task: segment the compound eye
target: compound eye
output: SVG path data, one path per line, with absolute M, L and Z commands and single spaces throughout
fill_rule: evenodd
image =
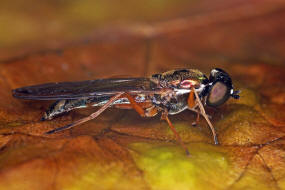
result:
M 227 101 L 230 96 L 230 90 L 227 85 L 220 81 L 216 81 L 211 87 L 207 98 L 206 103 L 209 106 L 216 107 L 221 105 Z

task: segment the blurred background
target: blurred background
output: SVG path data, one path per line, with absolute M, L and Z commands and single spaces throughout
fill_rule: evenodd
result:
M 285 189 L 285 127 L 285 85 L 285 0 L 104 0 L 0 0 L 0 159 L 0 189 L 93 189 L 97 186 L 101 189 L 180 189 L 222 189 Z M 166 123 L 160 122 L 159 117 L 146 119 L 131 110 L 123 110 L 111 109 L 94 120 L 70 130 L 47 137 L 43 133 L 57 127 L 61 127 L 91 113 L 95 109 L 76 111 L 47 122 L 39 121 L 50 102 L 28 101 L 21 101 L 11 96 L 11 90 L 22 86 L 59 81 L 74 81 L 119 76 L 144 76 L 176 68 L 193 68 L 201 70 L 208 76 L 211 68 L 219 67 L 229 72 L 236 88 L 242 91 L 240 100 L 230 100 L 223 106 L 216 109 L 206 108 L 216 128 L 221 146 L 213 146 L 212 136 L 205 122 L 196 127 L 190 127 L 196 116 L 186 111 L 170 118 L 181 135 L 183 141 L 189 145 L 192 157 L 186 159 L 181 147 L 173 146 L 176 140 Z
M 53 0 L 38 1 L 32 0 L 2 0 L 0 8 L 0 60 L 2 61 L 36 52 L 60 49 L 92 41 L 125 40 L 132 39 L 133 36 L 146 40 L 146 47 L 157 41 L 163 43 L 162 48 L 167 46 L 168 54 L 175 54 L 180 63 L 187 62 L 201 63 L 205 62 L 231 62 L 235 61 L 242 62 L 264 62 L 272 64 L 280 64 L 284 62 L 285 26 L 285 2 L 281 0 L 253 0 L 249 1 L 243 0 L 202 0 L 149 0 L 139 1 L 125 0 L 121 1 L 111 0 L 83 0 L 79 1 Z

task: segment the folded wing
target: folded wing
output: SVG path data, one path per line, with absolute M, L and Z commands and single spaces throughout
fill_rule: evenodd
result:
M 156 85 L 147 78 L 119 78 L 115 79 L 103 79 L 93 80 L 74 82 L 69 82 L 49 83 L 19 88 L 12 90 L 12 95 L 16 98 L 35 100 L 51 100 L 70 99 L 89 98 L 105 96 L 111 96 L 120 92 L 126 92 L 132 94 L 136 94 L 143 93 L 145 94 L 154 92 L 156 89 Z

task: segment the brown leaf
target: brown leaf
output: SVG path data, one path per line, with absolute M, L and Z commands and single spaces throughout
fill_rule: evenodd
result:
M 175 18 L 149 24 L 132 24 L 118 25 L 97 30 L 86 43 L 78 43 L 56 50 L 48 50 L 11 59 L 0 63 L 0 189 L 153 189 L 157 190 L 178 189 L 265 189 L 285 189 L 285 129 L 285 106 L 285 81 L 284 54 L 284 1 L 268 2 L 264 0 L 252 3 L 220 0 L 220 4 L 207 1 L 207 4 L 201 2 L 189 7 L 194 13 L 179 18 Z M 40 118 L 51 102 L 19 100 L 11 97 L 11 90 L 18 87 L 56 81 L 72 81 L 111 77 L 121 75 L 141 76 L 180 67 L 201 69 L 207 75 L 212 68 L 221 67 L 231 74 L 235 87 L 242 90 L 240 100 L 230 100 L 224 105 L 216 109 L 206 108 L 207 113 L 212 115 L 212 121 L 218 133 L 220 145 L 214 145 L 210 130 L 203 119 L 196 128 L 191 126 L 196 115 L 188 111 L 169 117 L 189 149 L 192 156 L 187 157 L 166 123 L 158 117 L 150 118 L 141 118 L 135 111 L 110 109 L 94 120 L 69 130 L 51 135 L 43 135 L 47 131 L 68 124 L 90 114 L 95 109 L 76 110 L 50 121 L 41 122 Z

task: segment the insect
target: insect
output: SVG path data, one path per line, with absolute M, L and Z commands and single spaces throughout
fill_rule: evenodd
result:
M 50 134 L 68 129 L 88 121 L 97 117 L 105 110 L 110 107 L 114 107 L 124 109 L 133 109 L 143 117 L 153 117 L 160 113 L 161 119 L 166 121 L 175 135 L 177 140 L 189 155 L 188 150 L 167 116 L 177 114 L 187 109 L 197 113 L 197 117 L 196 122 L 198 122 L 200 114 L 205 118 L 211 130 L 215 144 L 218 144 L 218 139 L 215 130 L 206 113 L 203 105 L 215 107 L 222 105 L 231 97 L 235 99 L 239 98 L 239 91 L 234 90 L 230 76 L 226 72 L 218 68 L 214 68 L 211 72 L 208 79 L 201 71 L 194 69 L 180 69 L 168 71 L 160 74 L 155 74 L 148 78 L 120 78 L 102 79 L 74 82 L 68 82 L 50 83 L 24 87 L 15 89 L 12 92 L 15 98 L 34 100 L 56 100 L 44 114 L 41 120 L 50 120 L 63 113 L 68 112 L 74 109 L 92 106 L 96 106 L 100 107 L 97 111 L 86 117 L 76 121 L 68 125 L 46 132 L 46 134 Z

